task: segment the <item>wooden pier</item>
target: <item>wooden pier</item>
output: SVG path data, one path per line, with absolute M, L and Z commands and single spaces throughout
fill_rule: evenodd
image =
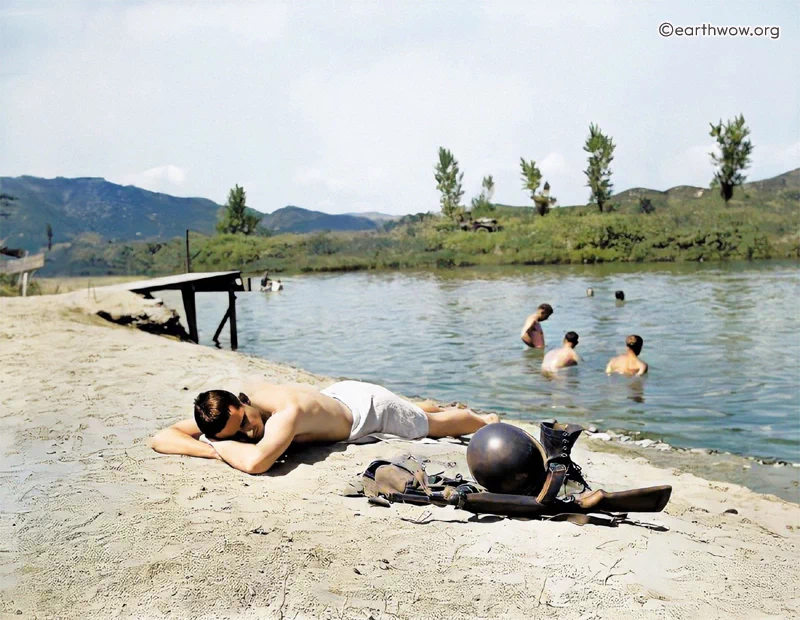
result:
M 218 338 L 227 320 L 229 322 L 231 347 L 235 351 L 238 347 L 238 340 L 236 318 L 235 292 L 245 291 L 240 271 L 229 271 L 227 272 L 190 273 L 114 285 L 114 287 L 134 292 L 149 298 L 153 297 L 152 293 L 165 290 L 180 290 L 182 297 L 190 338 L 194 343 L 199 343 L 196 313 L 196 303 L 195 294 L 199 292 L 228 292 L 228 308 L 219 325 L 213 337 L 213 341 L 218 345 Z

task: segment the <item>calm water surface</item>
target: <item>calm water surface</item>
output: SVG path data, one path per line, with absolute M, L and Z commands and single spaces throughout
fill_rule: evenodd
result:
M 282 293 L 239 293 L 237 305 L 240 351 L 299 366 L 316 373 L 376 382 L 409 396 L 422 395 L 446 402 L 457 400 L 514 418 L 537 420 L 548 418 L 634 431 L 681 446 L 711 448 L 746 455 L 800 461 L 800 325 L 797 263 L 766 262 L 716 265 L 661 265 L 504 268 L 428 273 L 359 273 L 285 278 Z M 525 348 L 518 337 L 524 320 L 542 302 L 550 303 L 556 311 L 543 325 L 548 349 L 560 344 L 566 330 L 578 331 L 583 365 L 550 379 L 539 372 L 543 353 Z M 650 374 L 643 378 L 609 377 L 603 372 L 609 357 L 624 352 L 624 338 L 634 332 L 645 339 L 641 357 L 650 364 Z M 227 304 L 226 296 L 201 294 L 198 307 L 201 342 L 208 344 Z M 626 302 L 616 303 L 613 291 L 625 290 Z M 594 298 L 584 296 L 587 286 L 595 289 Z

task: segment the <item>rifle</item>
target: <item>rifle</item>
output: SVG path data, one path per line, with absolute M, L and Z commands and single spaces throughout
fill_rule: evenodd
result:
M 484 492 L 473 492 L 461 488 L 429 494 L 397 493 L 390 495 L 392 501 L 421 505 L 453 506 L 477 514 L 491 514 L 510 517 L 526 517 L 549 516 L 568 513 L 575 514 L 644 512 L 661 512 L 671 498 L 672 486 L 664 485 L 616 492 L 598 490 L 579 497 L 572 496 L 565 499 L 557 499 L 548 503 L 542 503 L 535 497 L 523 495 L 513 495 Z

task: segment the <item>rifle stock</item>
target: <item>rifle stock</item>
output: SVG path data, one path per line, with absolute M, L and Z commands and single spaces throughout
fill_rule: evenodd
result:
M 587 514 L 593 512 L 660 512 L 667 504 L 671 495 L 672 487 L 666 485 L 618 492 L 595 491 L 573 501 L 557 500 L 553 503 L 543 504 L 533 496 L 501 494 L 484 492 L 446 495 L 442 493 L 434 493 L 430 495 L 412 494 L 395 494 L 391 500 L 420 505 L 428 505 L 432 504 L 442 506 L 451 505 L 476 514 L 490 514 L 512 517 L 527 517 L 544 516 L 565 513 Z
M 671 486 L 666 485 L 615 492 L 609 492 L 602 490 L 598 490 L 583 496 L 576 500 L 576 504 L 584 511 L 625 512 L 659 512 L 663 510 L 670 498 L 672 490 Z

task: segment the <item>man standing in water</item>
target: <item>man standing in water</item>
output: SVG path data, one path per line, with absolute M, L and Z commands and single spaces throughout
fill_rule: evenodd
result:
M 544 349 L 545 345 L 543 332 L 540 323 L 547 320 L 553 314 L 553 308 L 548 304 L 544 303 L 537 308 L 536 312 L 530 315 L 526 320 L 521 333 L 521 340 L 528 346 L 534 348 Z
M 578 365 L 577 364 L 581 359 L 574 350 L 578 343 L 579 335 L 575 332 L 571 331 L 566 333 L 561 348 L 555 349 L 547 353 L 544 358 L 542 364 L 542 370 L 546 372 L 552 372 L 563 367 Z
M 201 393 L 194 402 L 194 418 L 179 422 L 157 433 L 149 444 L 156 452 L 219 459 L 246 473 L 257 474 L 266 472 L 292 443 L 356 441 L 388 435 L 407 439 L 469 435 L 487 424 L 500 421 L 496 414 L 479 415 L 465 408 L 441 408 L 428 402 L 417 405 L 378 385 L 355 381 L 341 381 L 322 390 L 306 385 L 256 383 L 248 388 L 249 396 L 243 393 L 238 395 L 222 390 L 213 390 Z
M 643 339 L 637 335 L 629 335 L 626 339 L 627 350 L 625 354 L 612 358 L 609 362 L 606 368 L 606 373 L 609 374 L 615 373 L 640 376 L 648 373 L 648 365 L 637 357 L 643 346 Z

